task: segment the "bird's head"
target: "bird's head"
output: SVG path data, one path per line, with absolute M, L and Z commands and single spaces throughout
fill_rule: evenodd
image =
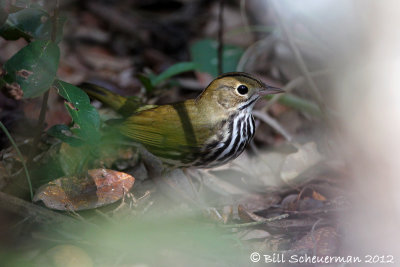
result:
M 283 90 L 275 87 L 269 86 L 251 75 L 241 72 L 229 72 L 221 75 L 211 82 L 198 98 L 197 101 L 210 104 L 208 105 L 217 105 L 229 111 L 238 111 L 242 110 L 251 111 L 255 103 L 259 98 L 260 96 L 270 94 L 275 94 L 283 92 Z

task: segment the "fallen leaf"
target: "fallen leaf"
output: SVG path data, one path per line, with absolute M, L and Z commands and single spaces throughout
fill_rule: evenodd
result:
M 254 212 L 258 211 L 267 210 L 272 206 L 279 203 L 281 201 L 281 197 L 277 194 L 272 193 L 264 194 L 259 194 L 254 193 L 247 195 L 242 198 L 238 201 L 247 211 Z
M 59 210 L 71 210 L 76 211 L 96 208 L 113 203 L 119 200 L 130 190 L 133 185 L 135 180 L 131 175 L 121 172 L 105 169 L 93 169 L 88 171 L 87 177 L 76 177 L 78 176 L 63 177 L 59 178 L 44 185 L 38 189 L 33 199 L 35 202 L 41 200 L 49 208 Z
M 298 203 L 299 199 L 298 198 L 298 194 L 289 194 L 282 200 L 281 205 L 281 206 L 283 210 L 292 211 L 297 210 Z
M 263 217 L 258 215 L 248 210 L 242 205 L 239 204 L 238 207 L 238 215 L 242 221 L 247 222 L 255 222 L 264 221 L 267 219 Z
M 283 163 L 281 171 L 281 177 L 284 181 L 289 182 L 295 178 L 300 174 L 316 164 L 317 163 L 322 160 L 322 155 L 318 152 L 316 144 L 312 142 L 304 144 L 298 147 L 298 152 L 288 155 Z
M 321 194 L 314 190 L 313 189 L 312 197 L 316 200 L 322 201 L 326 201 L 327 200 L 326 197 L 325 197 Z
M 324 208 L 324 202 L 322 201 L 307 197 L 308 198 L 306 198 L 299 200 L 298 205 L 298 211 L 312 211 L 319 210 Z

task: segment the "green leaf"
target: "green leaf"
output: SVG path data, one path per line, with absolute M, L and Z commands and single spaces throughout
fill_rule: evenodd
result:
M 0 78 L 0 90 L 4 87 L 6 83 L 4 79 L 1 77 Z
M 215 78 L 218 74 L 218 70 L 217 68 L 218 64 L 217 51 L 218 43 L 214 40 L 209 39 L 205 39 L 194 43 L 190 48 L 191 56 L 193 61 L 198 67 L 200 71 L 209 73 Z M 224 45 L 223 50 L 223 72 L 228 72 L 235 71 L 240 58 L 244 51 L 243 49 L 237 46 L 231 45 Z
M 100 118 L 98 113 L 96 109 L 90 104 L 90 100 L 88 96 L 84 91 L 77 87 L 71 84 L 58 80 L 55 83 L 55 87 L 57 88 L 60 95 L 68 101 L 65 105 L 72 118 L 74 122 L 79 128 L 75 128 L 70 130 L 74 133 L 80 138 L 88 142 L 92 143 L 96 143 L 100 138 L 99 128 L 100 126 Z
M 152 85 L 155 86 L 165 80 L 171 77 L 181 73 L 189 71 L 194 70 L 198 67 L 197 66 L 194 62 L 181 62 L 171 66 L 159 75 L 150 78 L 151 80 Z
M 69 144 L 70 145 L 75 147 L 77 146 L 81 146 L 83 143 L 83 141 L 73 136 L 72 137 L 72 133 L 68 126 L 60 124 L 61 125 L 55 125 L 48 130 L 47 133 L 52 136 L 57 138 L 64 142 Z
M 153 86 L 150 78 L 142 74 L 138 74 L 137 77 L 145 88 L 147 92 L 151 92 L 154 88 L 154 86 Z
M 44 28 L 45 23 L 51 18 L 48 13 L 40 9 L 31 8 L 27 8 L 16 12 L 9 15 L 5 25 L 0 28 L 0 35 L 8 40 L 14 40 L 18 39 L 22 37 L 28 40 L 39 36 L 45 34 L 44 30 L 49 30 Z
M 59 152 L 58 159 L 62 170 L 63 170 L 64 174 L 68 176 L 80 173 L 86 168 L 88 163 L 90 160 L 91 151 L 95 149 L 93 146 L 87 145 L 85 144 L 79 147 L 74 146 L 70 146 L 70 145 L 66 143 L 62 143 Z
M 52 19 L 47 12 L 41 9 L 37 8 L 26 8 L 11 14 L 9 14 L 5 24 L 0 28 L 0 36 L 1 36 L 8 40 L 15 40 L 20 38 L 24 38 L 27 40 L 37 39 L 40 40 L 50 40 L 51 38 L 53 24 Z M 66 21 L 66 17 L 62 16 L 58 18 L 57 23 L 56 44 L 60 41 L 62 37 L 63 27 L 64 22 Z
M 58 68 L 60 52 L 57 45 L 50 41 L 41 41 L 37 40 L 27 45 L 18 52 L 4 64 L 4 70 L 7 72 L 3 79 L 9 84 L 17 83 L 24 93 L 23 98 L 31 98 L 39 96 L 50 88 L 54 80 Z

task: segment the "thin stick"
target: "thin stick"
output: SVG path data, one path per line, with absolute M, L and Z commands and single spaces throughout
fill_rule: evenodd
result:
M 280 125 L 278 121 L 271 117 L 266 113 L 255 110 L 253 110 L 252 114 L 257 118 L 269 125 L 281 134 L 287 141 L 291 142 L 293 139 L 291 135 L 284 129 L 284 127 Z
M 248 19 L 246 13 L 246 9 L 245 4 L 246 0 L 240 0 L 240 10 L 242 21 L 244 25 L 245 32 L 248 32 L 250 28 Z
M 306 80 L 310 87 L 312 93 L 319 107 L 324 114 L 325 112 L 325 106 L 320 92 L 313 79 L 299 50 L 294 41 L 290 31 L 282 17 L 279 10 L 278 3 L 274 0 L 272 2 L 273 7 L 274 7 L 278 23 L 284 35 L 288 41 L 291 49 L 294 54 L 296 62 L 299 68 Z
M 241 71 L 248 70 L 246 66 L 247 66 L 249 62 L 252 63 L 258 59 L 256 59 L 257 53 L 254 52 L 261 51 L 269 51 L 271 50 L 274 43 L 274 38 L 272 35 L 268 35 L 267 37 L 258 41 L 257 41 L 248 47 L 243 54 L 240 59 L 237 65 L 236 70 L 240 72 Z
M 64 215 L 31 203 L 16 197 L 7 194 L 0 191 L 0 208 L 4 210 L 10 211 L 23 217 L 31 217 L 34 221 L 47 224 L 54 223 L 73 223 L 77 221 L 72 218 Z
M 23 157 L 21 152 L 10 134 L 7 129 L 0 120 L 0 127 L 4 132 L 10 141 L 12 145 L 16 151 L 21 161 L 23 166 L 28 184 L 29 187 L 31 200 L 33 199 L 33 191 L 30 177 L 26 164 L 25 160 Z
M 49 90 L 48 90 L 44 93 L 43 97 L 42 104 L 39 116 L 38 123 L 35 134 L 32 144 L 32 146 L 29 152 L 29 156 L 27 162 L 30 163 L 32 162 L 35 155 L 38 149 L 37 143 L 38 144 L 40 140 L 41 134 L 44 128 L 44 124 L 47 107 L 48 100 L 49 94 Z
M 52 42 L 56 42 L 57 32 L 57 27 L 59 14 L 59 0 L 56 0 L 56 4 L 53 15 L 53 19 L 52 23 L 53 25 L 52 29 L 51 38 Z
M 223 29 L 223 16 L 224 0 L 220 0 L 219 3 L 218 23 L 219 24 L 218 33 L 218 57 L 218 73 L 219 75 L 223 73 Z
M 288 217 L 290 215 L 288 214 L 284 214 L 270 218 L 268 218 L 266 219 L 261 221 L 253 222 L 238 224 L 220 225 L 219 226 L 223 228 L 237 228 L 246 227 L 255 226 L 263 224 L 266 224 L 270 222 L 283 219 Z

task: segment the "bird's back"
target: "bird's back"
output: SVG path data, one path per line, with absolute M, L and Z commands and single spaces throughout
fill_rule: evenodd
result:
M 182 102 L 169 105 L 164 105 L 146 110 L 133 115 L 128 118 L 121 124 L 120 129 L 122 134 L 136 141 L 141 144 L 153 154 L 161 159 L 165 162 L 177 166 L 189 166 L 195 161 L 203 147 L 205 142 L 214 130 L 215 126 L 206 118 L 207 114 L 201 114 L 193 99 Z

